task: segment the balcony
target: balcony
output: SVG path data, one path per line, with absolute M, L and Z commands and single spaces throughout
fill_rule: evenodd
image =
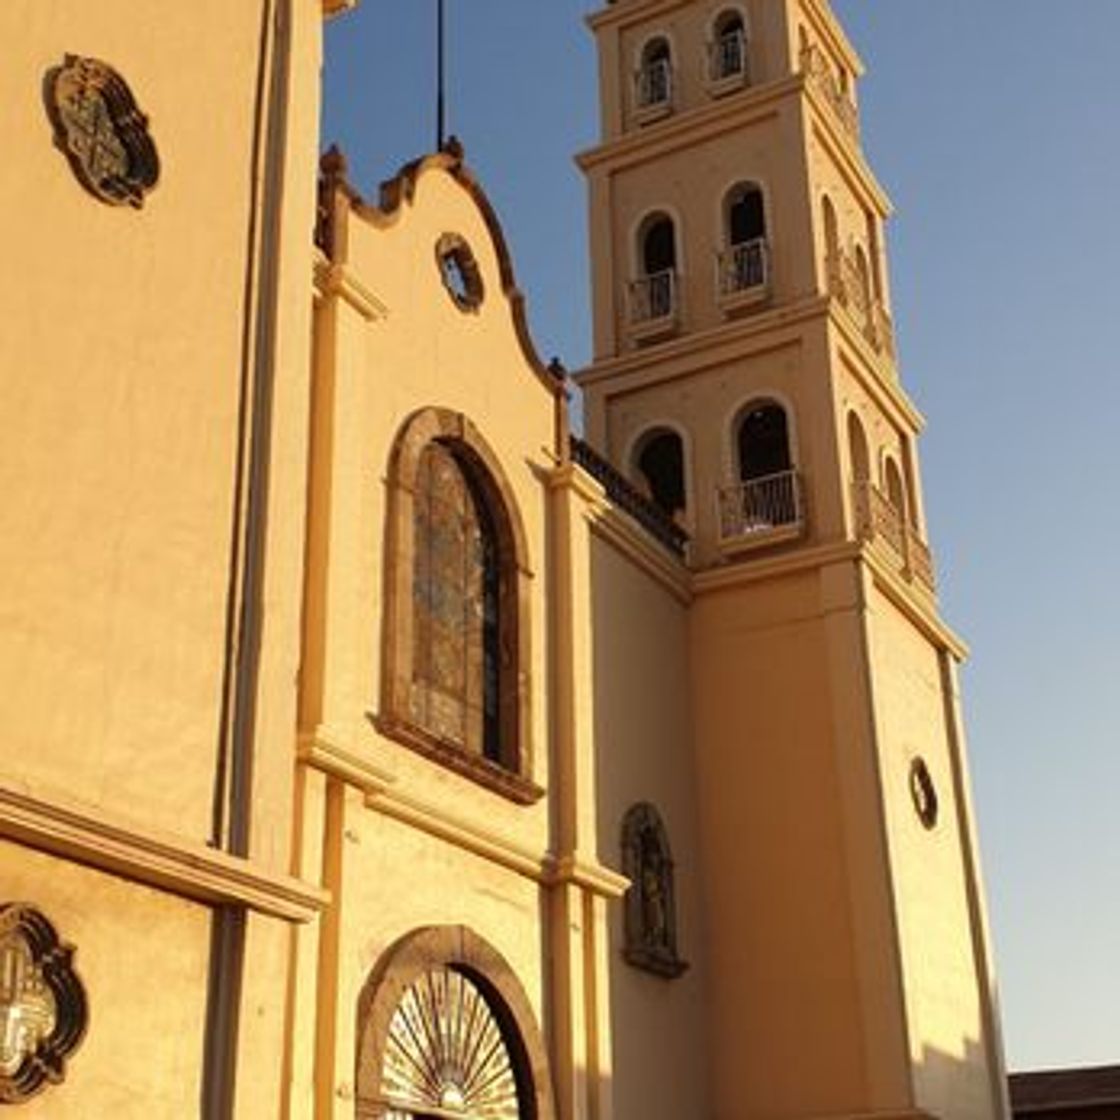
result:
M 749 84 L 747 61 L 747 42 L 742 30 L 722 35 L 708 46 L 707 80 L 709 91 L 713 96 L 720 96 Z
M 679 324 L 679 300 L 676 270 L 667 269 L 629 282 L 628 290 L 629 333 L 634 340 L 640 342 L 656 341 L 672 335 L 677 331 Z
M 853 482 L 853 506 L 855 511 L 856 533 L 859 539 L 868 543 L 885 562 L 907 581 L 932 596 L 936 589 L 933 559 L 928 545 L 911 525 L 906 524 L 902 514 L 872 482 Z
M 860 136 L 860 126 L 858 110 L 850 95 L 843 87 L 836 73 L 823 52 L 819 47 L 811 45 L 804 48 L 801 55 L 801 68 L 809 85 L 832 110 L 845 132 L 858 144 Z
M 880 299 L 869 294 L 869 278 L 864 276 L 851 253 L 837 248 L 830 255 L 826 266 L 829 291 L 847 311 L 857 331 L 875 351 L 893 363 L 896 359 L 895 337 L 892 318 Z
M 765 238 L 758 238 L 735 246 L 718 254 L 718 295 L 721 308 L 727 313 L 764 301 L 770 295 L 770 261 L 768 244 Z
M 717 520 L 720 546 L 730 552 L 766 546 L 797 538 L 803 534 L 805 527 L 803 491 L 799 473 L 793 469 L 723 487 L 717 491 Z
M 644 63 L 634 76 L 634 120 L 640 124 L 647 124 L 668 115 L 673 111 L 674 89 L 673 74 L 671 62 L 668 58 L 659 58 Z

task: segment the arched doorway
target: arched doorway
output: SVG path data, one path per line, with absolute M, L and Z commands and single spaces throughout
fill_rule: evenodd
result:
M 495 950 L 469 929 L 458 927 L 429 927 L 408 935 L 386 952 L 366 983 L 359 1000 L 356 1072 L 358 1120 L 434 1120 L 449 1117 L 465 1120 L 556 1120 L 545 1052 L 528 999 L 512 970 Z

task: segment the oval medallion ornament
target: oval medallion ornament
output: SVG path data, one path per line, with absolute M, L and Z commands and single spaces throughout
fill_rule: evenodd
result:
M 11 904 L 0 907 L 0 1103 L 19 1103 L 36 1094 L 49 1083 L 59 1083 L 64 1079 L 65 1063 L 84 1035 L 87 1019 L 87 1005 L 84 989 L 72 967 L 73 947 L 62 943 L 50 922 L 40 912 L 24 904 Z
M 148 118 L 140 111 L 127 84 L 110 66 L 96 59 L 67 55 L 64 64 L 49 71 L 44 85 L 48 113 L 54 127 L 56 144 L 67 156 L 76 175 L 84 187 L 107 204 L 141 207 L 145 195 L 156 185 L 159 175 L 159 158 L 148 132 Z

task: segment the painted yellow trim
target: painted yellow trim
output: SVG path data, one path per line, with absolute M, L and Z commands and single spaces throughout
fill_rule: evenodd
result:
M 388 307 L 368 288 L 363 284 L 345 264 L 330 262 L 320 253 L 313 262 L 315 290 L 323 297 L 336 296 L 348 304 L 369 322 L 386 318 L 389 313 Z
M 309 923 L 329 904 L 329 894 L 318 887 L 289 876 L 275 874 L 249 862 L 195 842 L 142 827 L 104 810 L 67 804 L 55 797 L 48 800 L 0 787 L 0 833 L 2 837 L 151 887 L 210 905 L 242 905 L 258 913 L 294 923 Z
M 852 70 L 857 78 L 865 73 L 864 63 L 845 32 L 843 27 L 831 11 L 828 3 L 821 0 L 802 0 L 802 10 L 820 37 L 827 42 Z
M 632 4 L 618 4 L 611 0 L 607 1 L 613 5 L 600 11 L 588 14 L 585 18 L 586 25 L 594 31 L 615 22 L 622 25 L 644 21 L 652 17 L 667 14 L 688 4 L 692 0 L 660 0 L 660 2 L 647 4 L 643 7 Z
M 844 366 L 855 376 L 856 380 L 888 417 L 917 436 L 925 429 L 926 419 L 911 400 L 896 378 L 887 379 L 878 371 L 890 365 L 877 357 L 868 343 L 860 335 L 836 300 L 832 300 L 830 306 L 831 320 L 844 344 L 844 351 L 841 356 Z
M 658 346 L 656 367 L 651 361 L 647 351 L 631 351 L 598 360 L 572 375 L 579 386 L 591 385 L 628 374 L 639 374 L 642 388 L 692 374 L 709 366 L 720 364 L 725 359 L 712 353 L 722 346 L 735 347 L 736 357 L 771 351 L 803 340 L 796 332 L 776 337 L 774 332 L 783 328 L 791 328 L 828 314 L 831 296 L 812 295 L 796 303 L 706 330 L 702 335 L 690 335 Z M 740 346 L 754 338 L 758 338 L 758 344 L 745 352 Z M 670 367 L 669 363 L 678 358 L 682 364 Z
M 885 221 L 893 215 L 895 206 L 867 163 L 859 141 L 840 125 L 834 112 L 817 91 L 813 84 L 802 77 L 807 101 L 812 110 L 811 131 L 813 135 L 832 158 L 836 167 L 858 200 L 875 210 L 880 218 Z
M 947 651 L 959 664 L 969 657 L 969 646 L 937 615 L 935 603 L 913 589 L 871 546 L 861 546 L 861 554 L 872 574 L 876 585 L 886 596 L 927 639 L 938 649 Z
M 691 573 L 661 545 L 655 541 L 627 514 L 612 507 L 588 510 L 585 515 L 598 536 L 610 544 L 666 590 L 683 605 L 687 606 L 693 599 Z
M 581 887 L 590 894 L 596 895 L 608 899 L 620 899 L 630 887 L 630 880 L 625 876 L 602 865 L 589 864 L 568 856 L 557 860 L 553 871 L 549 878 L 550 885 L 575 885 Z
M 301 736 L 297 748 L 297 757 L 301 762 L 358 788 L 369 794 L 381 792 L 395 781 L 395 776 L 371 763 L 368 759 L 340 745 L 333 737 L 321 729 L 314 733 Z
M 761 120 L 778 115 L 781 101 L 800 91 L 803 85 L 802 75 L 797 74 L 779 81 L 746 89 L 734 98 L 718 99 L 698 107 L 677 112 L 653 129 L 630 132 L 577 154 L 575 160 L 580 169 L 587 173 L 603 164 L 613 171 L 658 159 L 671 152 L 692 148 L 701 142 L 729 132 L 736 132 Z

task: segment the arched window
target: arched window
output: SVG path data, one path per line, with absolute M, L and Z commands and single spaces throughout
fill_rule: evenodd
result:
M 736 78 L 745 79 L 747 72 L 747 44 L 742 14 L 732 9 L 723 12 L 718 16 L 713 26 L 713 37 L 709 70 L 709 77 L 712 82 L 717 83 Z
M 670 43 L 662 36 L 657 36 L 647 41 L 642 50 L 637 78 L 636 102 L 639 109 L 666 108 L 671 107 L 672 97 L 672 63 Z
M 676 254 L 675 231 L 673 221 L 668 215 L 660 212 L 650 216 L 643 224 L 640 239 L 640 249 L 643 274 L 649 276 L 676 269 Z
M 826 276 L 829 289 L 838 293 L 841 279 L 840 270 L 840 243 L 837 217 L 834 205 L 829 196 L 825 195 L 822 201 L 822 213 L 824 237 Z
M 859 307 L 866 312 L 871 307 L 871 275 L 866 253 L 862 246 L 857 245 L 855 252 L 855 264 L 857 277 L 858 291 L 856 295 Z
M 622 836 L 623 870 L 631 885 L 625 897 L 624 956 L 629 964 L 667 978 L 679 977 L 689 967 L 679 956 L 677 945 L 674 868 L 666 830 L 656 809 L 648 803 L 637 803 L 628 810 L 623 821 Z
M 376 721 L 378 729 L 434 759 L 482 781 L 520 802 L 535 800 L 542 793 L 530 780 L 528 697 L 528 633 L 525 540 L 508 485 L 492 452 L 466 418 L 445 410 L 425 409 L 411 417 L 398 437 L 390 464 L 384 659 L 381 710 Z
M 763 196 L 760 187 L 754 183 L 745 183 L 737 186 L 728 193 L 726 204 L 726 217 L 728 241 L 733 246 L 742 245 L 766 237 L 766 225 Z
M 748 407 L 739 421 L 736 433 L 740 479 L 745 483 L 791 471 L 792 465 L 787 417 L 784 408 L 774 402 L 760 402 Z
M 676 235 L 673 220 L 664 212 L 657 212 L 645 218 L 639 230 L 637 252 L 641 277 L 631 285 L 631 318 L 633 323 L 646 323 L 672 319 L 676 311 Z
M 870 478 L 870 459 L 868 442 L 863 425 L 855 411 L 848 413 L 848 434 L 850 469 L 853 481 L 860 483 L 867 482 Z
M 905 520 L 906 510 L 905 491 L 900 470 L 893 457 L 886 457 L 884 464 L 884 482 L 888 499 L 892 507 L 898 512 L 900 519 Z
M 355 1071 L 356 1116 L 393 1120 L 445 1116 L 479 1120 L 556 1120 L 547 1054 L 527 996 L 512 968 L 493 948 L 466 927 L 427 927 L 408 935 L 388 950 L 365 984 L 358 1001 Z
M 766 217 L 762 189 L 756 183 L 743 183 L 734 187 L 726 196 L 724 208 L 725 235 L 728 249 L 722 256 L 721 292 L 725 296 L 765 289 L 768 282 L 768 249 L 766 237 Z
M 683 513 L 686 506 L 683 441 L 678 433 L 661 427 L 645 434 L 637 443 L 634 458 L 635 471 L 643 481 L 652 501 L 670 517 Z

